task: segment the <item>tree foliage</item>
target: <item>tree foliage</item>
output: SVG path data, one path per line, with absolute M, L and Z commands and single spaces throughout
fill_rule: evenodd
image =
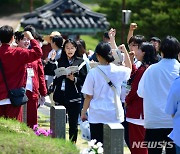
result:
M 14 13 L 25 12 L 29 12 L 30 10 L 30 2 L 31 0 L 6 0 L 1 0 L 0 11 L 0 15 L 8 15 Z M 47 3 L 47 1 L 51 1 L 49 0 L 33 0 L 31 1 L 33 1 L 33 8 L 36 8 L 41 6 Z
M 148 39 L 153 36 L 156 36 L 162 39 L 163 38 L 168 35 L 170 35 L 175 36 L 179 41 L 180 39 L 180 34 L 179 30 L 180 26 L 180 0 L 170 1 L 172 0 L 143 0 L 145 1 L 139 0 L 126 0 L 126 6 L 125 4 L 126 9 L 127 9 L 132 11 L 131 18 L 130 22 L 134 22 L 138 24 L 138 28 L 135 32 L 135 34 L 140 34 L 144 35 Z M 118 32 L 118 40 L 120 43 L 120 39 L 122 18 L 121 10 L 122 6 L 122 1 L 116 0 L 105 0 L 101 1 L 98 1 L 98 2 L 100 6 L 99 12 L 101 12 L 107 14 L 107 18 L 110 23 L 112 27 L 116 28 Z M 126 25 L 126 30 L 125 34 L 127 35 L 128 30 L 130 25 Z

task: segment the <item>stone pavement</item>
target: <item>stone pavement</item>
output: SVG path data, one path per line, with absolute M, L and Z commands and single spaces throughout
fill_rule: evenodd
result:
M 0 27 L 4 25 L 8 25 L 13 27 L 14 28 L 14 32 L 15 31 L 19 30 L 20 26 L 20 22 L 21 18 L 27 13 L 15 13 L 17 14 L 13 14 L 8 16 L 4 16 L 0 17 Z

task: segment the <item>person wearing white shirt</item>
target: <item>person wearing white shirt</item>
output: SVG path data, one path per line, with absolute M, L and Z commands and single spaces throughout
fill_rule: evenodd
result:
M 120 123 L 124 121 L 124 112 L 120 100 L 120 98 L 118 103 L 120 107 L 119 110 L 121 111 L 120 114 L 120 119 L 117 119 L 114 98 L 114 93 L 111 88 L 103 77 L 98 70 L 98 68 L 92 68 L 89 72 L 82 88 L 82 93 L 86 94 L 82 112 L 81 113 L 81 117 L 82 121 L 83 121 L 87 119 L 86 112 L 89 107 L 89 111 L 88 120 L 90 124 L 91 139 L 96 139 L 98 143 L 99 142 L 103 142 L 103 124 L 112 123 Z M 130 76 L 131 70 L 131 64 L 128 53 L 124 45 L 119 45 L 119 49 L 125 53 L 125 63 L 126 67 L 124 66 L 117 66 L 110 62 L 114 62 L 114 58 L 112 54 L 111 46 L 107 43 L 102 42 L 97 45 L 96 50 L 95 49 L 97 58 L 100 63 L 100 65 L 96 66 L 100 68 L 111 81 L 116 88 L 118 93 L 119 98 L 120 97 L 121 89 L 121 85 L 124 80 L 128 80 Z
M 178 77 L 173 83 L 171 87 L 169 92 L 166 106 L 165 110 L 167 114 L 172 115 L 173 119 L 173 130 L 169 135 L 169 137 L 173 140 L 176 145 L 176 154 L 180 154 L 180 94 L 179 96 L 180 88 L 180 77 Z
M 155 143 L 159 144 L 163 142 L 163 140 L 166 145 L 166 154 L 171 154 L 175 153 L 175 150 L 174 145 L 172 148 L 168 148 L 168 144 L 166 143 L 172 142 L 167 136 L 172 130 L 173 124 L 172 117 L 169 115 L 165 113 L 165 108 L 167 100 L 168 93 L 171 85 L 175 78 L 178 77 L 180 68 L 180 64 L 176 59 L 178 56 L 179 51 L 180 53 L 180 44 L 178 40 L 174 37 L 170 36 L 167 36 L 162 42 L 160 49 L 163 59 L 157 63 L 152 65 L 146 70 L 141 79 L 138 86 L 137 94 L 141 97 L 143 98 L 144 110 L 144 126 L 146 130 L 145 140 L 151 144 L 153 142 L 157 142 Z M 148 153 L 151 154 L 161 154 L 162 150 L 163 149 L 156 146 L 153 148 L 148 148 Z
M 56 53 L 56 55 L 55 59 L 56 60 L 60 58 L 61 57 L 62 49 L 61 49 L 63 44 L 63 40 L 62 36 L 56 35 L 54 36 L 52 36 L 50 40 L 51 45 L 52 49 L 49 53 L 48 55 L 48 60 L 50 61 L 47 61 L 52 63 L 49 59 L 50 59 L 53 53 Z M 45 65 L 44 72 L 45 70 L 45 75 L 46 75 L 45 77 L 47 81 L 47 85 L 48 89 L 49 87 L 52 83 L 54 78 L 54 75 L 49 74 L 49 70 L 50 72 L 51 68 L 46 67 L 48 65 Z M 57 66 L 57 62 L 55 61 L 55 62 Z

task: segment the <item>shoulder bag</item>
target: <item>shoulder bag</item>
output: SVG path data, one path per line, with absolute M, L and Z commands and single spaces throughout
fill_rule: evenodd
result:
M 114 93 L 114 102 L 116 111 L 116 115 L 117 119 L 123 121 L 124 119 L 124 115 L 123 117 L 124 114 L 122 106 L 120 99 L 120 97 L 118 95 L 116 87 L 114 85 L 103 71 L 98 67 L 96 67 L 98 71 L 104 78 L 107 82 L 109 86 L 110 86 Z
M 3 79 L 7 90 L 8 92 L 8 97 L 10 100 L 12 105 L 18 107 L 16 106 L 20 106 L 27 103 L 28 99 L 28 97 L 26 95 L 26 89 L 23 87 L 21 87 L 16 89 L 12 89 L 10 90 L 9 88 L 6 80 L 4 71 L 3 66 L 1 60 L 0 63 L 0 67 L 2 74 Z

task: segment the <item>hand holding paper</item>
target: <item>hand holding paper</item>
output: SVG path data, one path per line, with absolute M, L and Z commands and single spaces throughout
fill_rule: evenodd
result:
M 55 71 L 55 75 L 58 77 L 63 76 L 61 75 L 66 75 L 73 74 L 79 71 L 79 70 L 78 66 L 70 66 L 66 68 L 64 67 L 57 68 Z

